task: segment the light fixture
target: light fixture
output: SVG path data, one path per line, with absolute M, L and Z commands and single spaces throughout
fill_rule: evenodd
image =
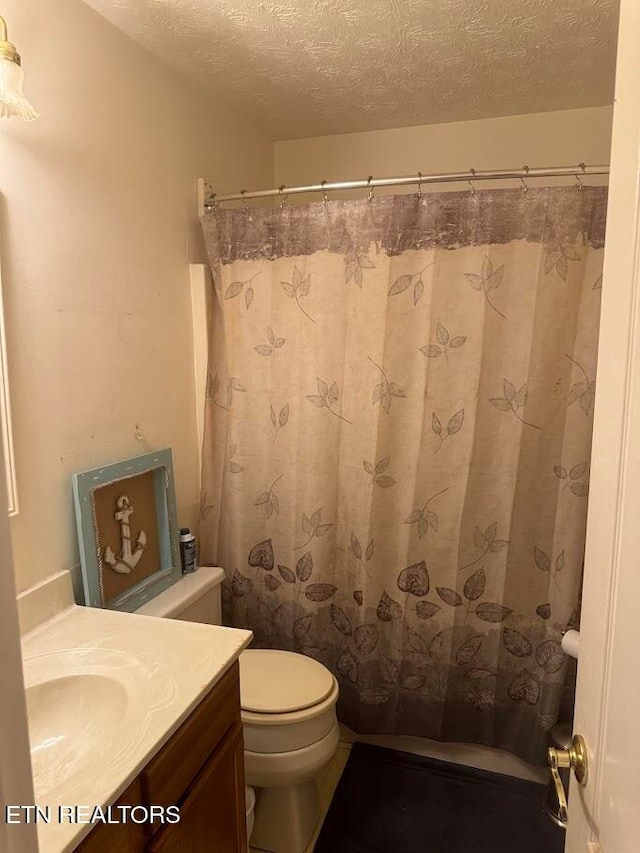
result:
M 21 60 L 14 45 L 7 40 L 7 29 L 5 20 L 0 15 L 0 117 L 18 116 L 29 122 L 38 117 L 38 113 L 24 96 L 22 90 L 24 78 L 24 73 L 21 67 Z

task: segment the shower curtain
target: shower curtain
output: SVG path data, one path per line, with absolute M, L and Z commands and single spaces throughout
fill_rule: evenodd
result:
M 559 642 L 578 605 L 583 558 L 606 203 L 606 189 L 567 187 L 388 196 L 370 200 L 317 202 L 274 209 L 219 210 L 204 217 L 203 225 L 213 276 L 200 528 L 202 558 L 227 569 L 223 597 L 226 623 L 253 629 L 256 646 L 291 649 L 314 657 L 331 669 L 340 683 L 339 718 L 359 733 L 399 733 L 502 747 L 532 762 L 544 762 L 549 730 L 558 717 L 567 664 Z

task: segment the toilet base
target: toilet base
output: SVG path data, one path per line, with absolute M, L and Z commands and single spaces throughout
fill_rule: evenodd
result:
M 271 853 L 304 853 L 314 831 L 320 813 L 317 780 L 312 779 L 297 785 L 257 789 L 256 794 L 255 821 L 250 841 L 251 847 Z

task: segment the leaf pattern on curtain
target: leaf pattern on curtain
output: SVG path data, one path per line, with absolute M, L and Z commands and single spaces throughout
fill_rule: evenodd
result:
M 482 292 L 488 306 L 497 314 L 504 319 L 507 319 L 505 314 L 496 306 L 490 297 L 490 292 L 499 288 L 502 282 L 504 271 L 504 265 L 494 269 L 491 259 L 486 255 L 483 260 L 480 274 L 466 273 L 465 275 L 467 280 L 473 289 Z
M 367 356 L 368 359 L 379 372 L 381 381 L 375 385 L 372 395 L 372 404 L 375 405 L 379 403 L 381 408 L 389 415 L 393 398 L 403 398 L 407 396 L 398 383 L 389 380 L 386 371 L 371 358 L 371 356 Z
M 206 215 L 203 224 L 215 284 L 206 404 L 200 534 L 202 558 L 227 570 L 222 599 L 227 623 L 252 628 L 257 646 L 292 649 L 322 661 L 340 680 L 339 717 L 356 731 L 400 733 L 494 745 L 544 764 L 549 730 L 558 717 L 567 668 L 560 635 L 577 610 L 583 560 L 606 202 L 605 189 L 573 187 L 432 194 L 293 206 L 286 209 L 255 209 L 250 219 L 234 209 Z
M 437 358 L 443 354 L 447 363 L 449 360 L 449 351 L 463 346 L 467 339 L 466 336 L 458 335 L 451 337 L 448 330 L 438 322 L 436 329 L 436 334 L 437 344 L 431 344 L 421 347 L 420 350 L 426 358 Z
M 423 275 L 425 271 L 433 266 L 434 262 L 432 261 L 416 273 L 405 273 L 397 278 L 390 288 L 388 293 L 389 297 L 399 295 L 412 286 L 413 300 L 414 307 L 418 303 L 424 292 L 424 286 Z

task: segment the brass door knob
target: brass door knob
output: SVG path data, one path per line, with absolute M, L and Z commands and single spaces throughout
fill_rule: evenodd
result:
M 566 825 L 568 817 L 567 795 L 559 772 L 559 768 L 571 768 L 578 782 L 582 785 L 586 785 L 588 774 L 588 765 L 586 744 L 582 735 L 574 735 L 570 749 L 559 749 L 552 747 L 548 749 L 548 761 L 555 787 L 558 803 L 557 813 L 561 822 Z

